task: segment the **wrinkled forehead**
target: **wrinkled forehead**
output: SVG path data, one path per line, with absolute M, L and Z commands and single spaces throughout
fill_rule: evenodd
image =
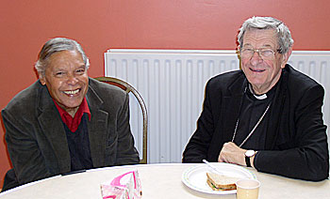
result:
M 47 69 L 51 66 L 52 68 L 67 66 L 74 64 L 74 65 L 85 66 L 85 64 L 82 55 L 76 50 L 66 50 L 58 52 L 52 54 L 47 60 L 47 65 L 46 69 Z
M 266 47 L 277 48 L 279 43 L 278 40 L 277 33 L 276 29 L 250 29 L 246 31 L 243 37 L 243 42 L 242 47 L 250 46 L 255 47 Z

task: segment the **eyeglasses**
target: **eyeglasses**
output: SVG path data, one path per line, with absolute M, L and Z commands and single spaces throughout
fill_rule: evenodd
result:
M 275 54 L 276 52 L 280 52 L 280 50 L 278 49 L 275 51 L 271 49 L 265 48 L 266 49 L 261 49 L 245 48 L 241 48 L 240 52 L 241 58 L 249 59 L 253 56 L 256 51 L 260 57 L 264 60 L 271 60 L 275 58 Z

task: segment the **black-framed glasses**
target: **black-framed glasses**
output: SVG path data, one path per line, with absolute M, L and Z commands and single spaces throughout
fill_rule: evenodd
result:
M 271 60 L 275 58 L 275 54 L 276 52 L 280 52 L 280 49 L 275 50 L 268 48 L 255 49 L 251 48 L 241 48 L 240 50 L 240 54 L 241 58 L 249 59 L 253 56 L 256 51 L 260 57 L 264 60 Z

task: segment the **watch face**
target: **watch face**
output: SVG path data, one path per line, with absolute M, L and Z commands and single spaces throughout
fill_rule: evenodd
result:
M 245 153 L 246 156 L 249 157 L 253 156 L 255 154 L 254 150 L 247 150 Z

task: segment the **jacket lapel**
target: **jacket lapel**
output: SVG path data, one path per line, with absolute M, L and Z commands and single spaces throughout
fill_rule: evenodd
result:
M 273 101 L 274 102 L 271 106 L 270 111 L 270 117 L 268 117 L 273 119 L 269 120 L 269 124 L 267 128 L 266 141 L 265 146 L 266 146 L 265 150 L 273 149 L 275 146 L 281 124 L 280 121 L 282 121 L 284 105 L 285 105 L 286 95 L 287 86 L 288 82 L 288 75 L 286 71 L 289 66 L 287 65 L 286 64 L 286 68 L 283 69 L 281 77 L 278 83 L 280 83 L 279 84 L 276 89 L 275 94 Z
M 51 146 L 54 152 L 57 159 L 54 163 L 58 163 L 59 172 L 63 173 L 71 171 L 71 165 L 70 154 L 69 150 L 67 146 L 68 145 L 65 131 L 61 120 L 58 114 L 51 97 L 50 96 L 46 87 L 42 86 L 39 90 L 40 97 L 38 99 L 39 109 L 38 120 L 44 134 Z
M 100 167 L 105 165 L 105 154 L 107 143 L 106 144 L 107 138 L 107 131 L 108 113 L 105 111 L 101 110 L 101 107 L 103 103 L 103 101 L 97 94 L 94 89 L 90 86 L 86 97 L 88 102 L 91 113 L 91 119 L 88 123 L 88 129 L 91 155 L 94 167 Z
M 222 115 L 223 127 L 223 140 L 227 141 L 231 141 L 232 139 L 237 120 L 239 118 L 241 106 L 243 101 L 243 96 L 245 92 L 246 88 L 246 81 L 238 79 L 239 83 L 234 82 L 228 89 L 229 91 L 227 96 L 224 96 L 224 102 L 222 106 L 222 110 L 225 110 L 224 115 Z
M 209 157 L 213 160 L 216 161 L 222 147 L 224 143 L 232 140 L 234 130 L 236 122 L 239 116 L 240 107 L 242 102 L 242 98 L 244 94 L 246 86 L 244 75 L 234 81 L 225 93 L 223 99 L 223 103 L 222 101 L 220 109 L 221 114 L 217 123 L 214 136 L 213 135 L 212 142 L 216 144 L 211 144 L 210 150 L 216 152 L 209 155 L 214 155 L 214 157 Z

